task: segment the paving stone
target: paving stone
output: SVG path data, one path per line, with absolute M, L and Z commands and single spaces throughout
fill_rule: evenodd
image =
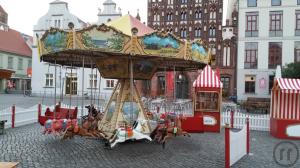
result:
M 177 137 L 169 141 L 164 149 L 157 143 L 142 141 L 138 141 L 134 142 L 130 141 L 120 144 L 111 150 L 104 149 L 104 145 L 102 141 L 79 137 L 69 140 L 62 141 L 59 137 L 41 134 L 41 127 L 38 123 L 29 125 L 13 129 L 7 129 L 5 134 L 0 136 L 0 161 L 16 161 L 21 163 L 18 167 L 32 168 L 30 167 L 47 168 L 51 167 L 67 168 L 71 167 L 86 168 L 98 167 L 117 168 L 140 167 L 150 168 L 157 167 L 170 167 L 174 168 L 178 167 L 191 168 L 199 167 L 204 168 L 213 168 L 224 167 L 224 130 L 220 134 L 216 133 L 192 134 L 192 137 Z M 251 150 L 252 156 L 245 156 L 233 166 L 233 168 L 244 167 L 253 167 L 257 168 L 264 167 L 270 167 L 275 168 L 280 166 L 275 163 L 273 159 L 273 149 L 275 145 L 282 141 L 271 137 L 268 132 L 251 131 Z M 290 141 L 297 145 L 300 149 L 300 141 Z M 300 160 L 296 163 L 295 167 L 300 167 Z

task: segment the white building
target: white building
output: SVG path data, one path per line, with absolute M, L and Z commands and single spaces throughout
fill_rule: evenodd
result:
M 97 9 L 99 10 L 98 17 L 98 23 L 99 25 L 104 23 L 104 24 L 110 21 L 118 18 L 122 16 L 121 9 L 122 8 L 118 8 L 118 11 L 116 11 L 116 3 L 111 0 L 106 0 L 103 4 L 104 7 L 103 12 L 101 9 Z
M 35 25 L 33 30 L 34 36 L 34 41 L 32 53 L 32 93 L 37 94 L 44 95 L 45 92 L 48 95 L 54 95 L 55 87 L 57 96 L 62 95 L 60 94 L 67 95 L 71 94 L 74 95 L 82 95 L 82 92 L 91 95 L 91 90 L 93 94 L 99 94 L 99 92 L 107 98 L 111 93 L 113 88 L 116 83 L 116 80 L 105 80 L 101 77 L 101 84 L 100 81 L 100 76 L 99 71 L 95 69 L 93 71 L 85 67 L 84 76 L 82 68 L 77 67 L 69 67 L 49 65 L 49 63 L 44 62 L 40 62 L 37 46 L 37 36 L 41 37 L 45 31 L 50 29 L 51 27 L 55 27 L 66 30 L 69 30 L 68 25 L 70 22 L 74 24 L 75 29 L 81 29 L 87 25 L 77 17 L 71 14 L 68 9 L 68 3 L 57 0 L 52 2 L 47 13 L 39 19 L 37 25 Z M 55 77 L 56 75 L 56 86 L 55 83 Z M 55 74 L 55 66 L 57 74 Z M 83 90 L 81 89 L 83 84 Z
M 270 90 L 272 87 L 276 66 L 281 64 L 282 66 L 295 61 L 300 61 L 300 0 L 239 0 L 238 3 L 239 14 L 238 29 L 238 44 L 237 77 L 237 90 L 238 100 L 245 100 L 249 97 L 253 97 L 270 98 Z

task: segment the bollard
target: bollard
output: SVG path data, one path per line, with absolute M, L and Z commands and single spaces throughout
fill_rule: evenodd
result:
M 247 153 L 249 156 L 250 150 L 250 131 L 249 118 L 246 119 L 247 131 L 246 129 L 247 133 L 247 141 L 246 139 L 247 143 L 246 141 L 247 145 Z
M 230 168 L 230 129 L 229 124 L 226 124 L 225 129 L 225 168 Z
M 38 119 L 41 115 L 41 104 L 39 102 L 38 107 Z
M 12 110 L 12 128 L 16 127 L 15 126 L 15 106 L 13 103 Z

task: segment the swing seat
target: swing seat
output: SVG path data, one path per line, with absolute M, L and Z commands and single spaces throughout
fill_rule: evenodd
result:
M 56 110 L 55 119 L 77 119 L 78 108 L 72 109 L 56 107 Z M 52 111 L 48 108 L 47 107 L 45 114 L 45 116 L 38 116 L 38 121 L 40 124 L 40 125 L 44 126 L 46 121 L 49 119 L 54 119 L 54 112 Z

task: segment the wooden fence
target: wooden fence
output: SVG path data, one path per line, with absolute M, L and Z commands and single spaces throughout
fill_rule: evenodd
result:
M 233 112 L 233 128 L 236 128 L 241 129 L 246 123 L 246 119 L 249 118 L 250 130 L 267 131 L 271 130 L 270 129 L 270 115 L 265 115 L 259 114 L 255 115 L 251 114 L 246 114 L 239 112 Z M 221 122 L 222 126 L 225 126 L 225 124 L 231 124 L 231 112 L 222 112 L 222 114 L 221 118 L 222 118 Z

